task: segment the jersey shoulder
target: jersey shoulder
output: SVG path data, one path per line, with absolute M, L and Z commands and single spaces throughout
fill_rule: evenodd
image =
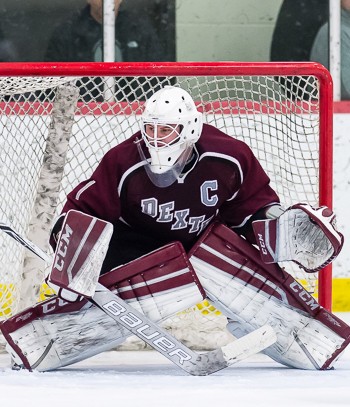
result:
M 204 124 L 202 133 L 198 143 L 198 149 L 201 154 L 221 154 L 231 156 L 229 157 L 241 158 L 252 155 L 252 152 L 249 146 L 244 142 L 236 138 L 225 133 L 217 128 L 213 126 L 208 124 Z
M 140 137 L 140 131 L 132 136 L 109 150 L 104 156 L 102 160 L 103 162 L 108 163 L 114 166 L 120 167 L 121 170 L 124 171 L 142 161 L 137 148 L 136 142 Z

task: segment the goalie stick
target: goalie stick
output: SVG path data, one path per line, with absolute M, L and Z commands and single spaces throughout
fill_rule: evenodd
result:
M 92 298 L 87 299 L 108 315 L 118 323 L 123 326 L 163 355 L 176 365 L 191 375 L 198 375 L 202 376 L 211 374 L 230 366 L 255 354 L 265 349 L 277 341 L 276 334 L 270 326 L 266 325 L 227 345 L 205 353 L 199 354 L 191 350 L 163 329 L 129 305 L 123 300 L 98 282 L 95 293 Z M 48 254 L 27 239 L 22 237 L 10 226 L 0 221 L 0 229 L 47 263 L 51 263 L 52 259 Z

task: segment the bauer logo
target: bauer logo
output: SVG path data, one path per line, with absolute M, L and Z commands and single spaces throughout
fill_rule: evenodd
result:
M 70 226 L 66 223 L 63 230 L 56 250 L 54 268 L 59 271 L 63 271 L 65 256 L 66 256 L 71 235 L 72 235 L 73 231 Z
M 140 318 L 132 312 L 128 312 L 125 307 L 124 307 L 115 300 L 112 300 L 101 306 L 110 314 L 117 317 L 119 322 L 133 332 L 136 331 L 138 336 L 144 338 L 145 342 L 150 344 L 163 353 L 167 353 L 169 356 L 178 358 L 181 365 L 186 361 L 191 360 L 192 357 L 185 351 L 179 348 L 177 344 L 172 341 L 170 337 L 146 323 Z

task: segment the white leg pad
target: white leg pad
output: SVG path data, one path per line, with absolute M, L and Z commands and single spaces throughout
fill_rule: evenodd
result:
M 0 326 L 8 344 L 7 348 L 16 364 L 23 365 L 26 369 L 42 371 L 51 370 L 80 361 L 104 351 L 112 349 L 123 342 L 129 336 L 130 332 L 100 310 L 86 301 L 68 303 L 55 296 L 53 298 L 26 310 L 3 322 Z M 161 322 L 173 315 L 190 307 L 203 300 L 204 292 L 182 246 L 178 243 L 173 243 L 150 254 L 113 270 L 100 278 L 101 283 L 106 286 L 152 320 L 156 322 Z
M 10 334 L 12 340 L 10 343 L 19 347 L 25 354 L 27 360 L 32 370 L 45 371 L 56 369 L 86 359 L 104 351 L 112 349 L 124 341 L 131 333 L 121 326 L 114 323 L 107 315 L 97 308 L 88 304 L 82 311 L 60 314 L 58 318 L 57 314 L 48 316 L 44 318 L 35 319 L 28 324 Z M 22 365 L 22 360 L 18 356 L 15 349 L 8 343 L 6 348 L 17 365 Z
M 294 279 L 275 265 L 271 268 L 272 276 L 265 269 L 260 268 L 261 260 L 258 252 L 250 245 L 229 229 L 221 225 L 213 227 L 213 234 L 210 230 L 190 253 L 190 260 L 208 296 L 215 306 L 225 314 L 231 321 L 228 325 L 229 331 L 238 337 L 268 323 L 274 328 L 278 339 L 276 343 L 263 352 L 278 362 L 291 367 L 306 369 L 325 369 L 330 367 L 350 341 L 350 328 L 330 313 L 322 309 L 310 295 L 305 299 L 306 292 Z M 290 286 L 297 288 L 297 292 L 290 290 Z

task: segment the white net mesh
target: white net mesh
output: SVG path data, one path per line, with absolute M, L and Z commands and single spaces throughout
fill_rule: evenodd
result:
M 98 77 L 73 78 L 68 76 L 54 77 L 3 77 L 0 81 L 0 143 L 1 147 L 0 174 L 0 220 L 10 224 L 19 232 L 28 236 L 43 248 L 47 239 L 52 220 L 62 207 L 66 194 L 79 182 L 89 177 L 104 154 L 112 147 L 129 137 L 138 130 L 138 119 L 144 100 L 151 94 L 165 84 L 172 84 L 188 90 L 205 116 L 205 121 L 249 144 L 271 178 L 272 184 L 285 206 L 304 201 L 317 206 L 319 199 L 319 155 L 320 107 L 319 80 L 313 75 L 259 75 L 258 70 L 255 75 L 203 76 L 190 75 L 186 69 L 186 76 L 118 77 L 112 79 L 112 88 L 108 89 L 106 83 L 110 86 L 111 78 L 106 81 Z M 20 310 L 23 285 L 23 280 L 28 280 L 35 297 L 42 282 L 44 264 L 35 264 L 35 273 L 26 274 L 23 264 L 25 253 L 23 248 L 5 234 L 0 234 L 0 318 L 7 318 Z M 55 153 L 45 156 L 45 150 L 48 143 L 62 149 L 59 137 L 65 132 L 70 137 L 61 181 L 45 197 L 45 189 L 39 178 L 44 163 L 49 162 L 48 169 L 55 158 Z M 213 326 L 219 326 L 219 337 L 215 342 L 220 341 L 225 320 L 209 305 L 194 313 L 185 313 L 169 323 L 173 330 L 175 325 L 182 324 L 182 332 L 188 332 L 190 326 L 196 325 L 204 336 L 204 331 L 213 332 Z M 57 86 L 65 88 L 73 83 L 79 88 L 79 102 L 72 101 L 74 112 L 71 125 L 65 129 L 65 120 L 70 120 L 67 108 L 57 97 Z M 288 269 L 299 278 L 306 281 L 309 289 L 314 291 L 318 275 L 306 275 L 298 269 Z M 35 200 L 45 201 L 49 204 L 42 210 L 35 210 Z M 53 112 L 55 104 L 60 113 L 61 128 Z M 39 225 L 40 233 L 31 234 L 30 227 Z M 105 101 L 104 96 L 108 90 L 114 99 Z M 50 141 L 53 132 L 57 138 L 55 142 Z M 35 196 L 41 187 L 40 200 Z

